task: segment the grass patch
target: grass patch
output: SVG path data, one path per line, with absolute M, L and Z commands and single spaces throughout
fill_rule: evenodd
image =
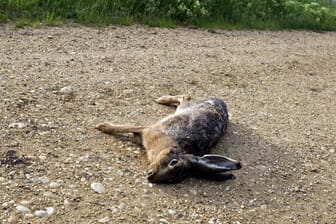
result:
M 68 0 L 0 0 L 0 22 L 15 21 L 16 27 L 23 27 L 29 25 L 34 26 L 37 22 L 44 25 L 57 26 L 69 21 L 82 24 L 98 26 L 103 26 L 113 24 L 130 25 L 136 23 L 146 24 L 150 26 L 169 27 L 176 27 L 177 25 L 196 26 L 207 28 L 242 29 L 268 29 L 272 30 L 289 29 L 336 30 L 336 2 L 328 0 L 238 0 L 234 1 L 230 0 L 168 0 L 164 1 L 158 0 L 99 0 L 95 1 L 85 0 L 70 1 Z

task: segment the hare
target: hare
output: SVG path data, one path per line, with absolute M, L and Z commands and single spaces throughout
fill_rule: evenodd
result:
M 178 182 L 191 175 L 199 175 L 207 177 L 215 176 L 229 170 L 236 170 L 241 168 L 240 162 L 224 156 L 211 154 L 207 154 L 210 150 L 219 140 L 226 130 L 228 121 L 228 117 L 227 106 L 221 99 L 215 98 L 194 102 L 190 102 L 190 97 L 185 95 L 180 95 L 176 96 L 163 96 L 156 100 L 157 103 L 167 105 L 173 105 L 177 106 L 175 113 L 165 117 L 153 125 L 147 126 L 136 126 L 116 125 L 105 122 L 97 125 L 96 129 L 109 134 L 126 133 L 133 133 L 135 137 L 138 137 L 141 143 L 146 149 L 149 165 L 146 174 L 149 182 Z M 230 178 L 235 176 L 226 175 Z

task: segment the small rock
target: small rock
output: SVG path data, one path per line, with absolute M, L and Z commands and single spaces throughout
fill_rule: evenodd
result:
M 2 206 L 4 209 L 8 208 L 9 204 L 8 202 L 4 202 L 2 205 Z
M 118 209 L 114 206 L 110 207 L 107 209 L 109 210 L 113 213 L 117 213 L 118 211 Z
M 60 184 L 57 182 L 51 182 L 49 185 L 50 188 L 56 188 L 60 187 Z
M 118 170 L 117 173 L 119 176 L 123 176 L 124 174 L 125 173 L 121 170 Z
M 329 150 L 330 153 L 335 153 L 335 148 L 332 148 L 330 149 Z
M 162 218 L 160 218 L 159 221 L 160 223 L 164 223 L 168 224 L 169 223 L 166 219 Z
M 70 207 L 70 203 L 67 198 L 66 200 L 65 198 L 64 202 L 64 206 L 68 207 L 69 205 Z
M 263 208 L 264 210 L 267 209 L 267 205 L 264 204 L 260 206 L 262 210 Z
M 78 161 L 81 162 L 85 162 L 89 161 L 89 159 L 90 155 L 86 154 L 85 156 L 82 156 L 78 158 Z
M 8 223 L 11 224 L 16 224 L 18 221 L 18 217 L 17 217 L 13 215 L 8 218 Z
M 176 213 L 176 211 L 172 209 L 168 209 L 168 214 L 171 215 L 175 215 Z
M 48 177 L 46 176 L 41 176 L 43 177 L 39 177 L 38 180 L 43 183 L 48 183 L 49 181 Z
M 99 193 L 103 193 L 105 192 L 105 188 L 104 187 L 101 183 L 97 182 L 95 182 L 91 184 L 91 188 L 96 192 Z
M 47 214 L 50 215 L 54 214 L 55 213 L 55 209 L 52 207 L 47 207 L 46 210 Z
M 72 94 L 73 92 L 73 88 L 71 86 L 68 86 L 61 88 L 59 92 L 63 94 Z
M 38 157 L 41 161 L 45 161 L 47 158 L 47 156 L 45 155 L 41 155 Z
M 26 206 L 30 204 L 31 202 L 32 201 L 23 200 L 23 202 L 22 200 L 20 204 Z
M 53 196 L 53 193 L 49 191 L 45 192 L 43 194 L 44 197 L 49 197 Z
M 126 204 L 125 203 L 121 203 L 118 207 L 120 210 L 121 208 L 121 210 L 126 208 Z
M 0 177 L 0 183 L 5 181 L 5 178 L 4 177 Z
M 39 210 L 35 211 L 35 216 L 42 218 L 47 216 L 48 215 L 47 211 L 43 210 Z
M 27 126 L 27 124 L 22 122 L 17 122 L 19 123 L 12 123 L 7 127 L 12 128 L 19 128 L 20 129 L 28 127 Z
M 103 218 L 97 221 L 100 223 L 106 223 L 110 222 L 110 218 L 106 216 L 106 217 Z
M 29 219 L 33 217 L 34 217 L 34 215 L 30 213 L 25 213 L 24 215 L 24 219 Z
M 268 170 L 268 167 L 267 167 L 263 165 L 260 165 L 256 166 L 256 168 L 259 172 L 260 171 L 264 172 Z
M 16 205 L 16 209 L 18 212 L 25 213 L 31 213 L 31 210 L 28 208 L 24 206 L 20 205 L 18 205 L 17 207 Z

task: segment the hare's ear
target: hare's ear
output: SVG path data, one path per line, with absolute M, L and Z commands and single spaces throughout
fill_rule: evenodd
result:
M 209 155 L 205 155 L 201 157 L 197 156 L 191 156 L 193 155 L 188 156 L 188 159 L 191 165 L 191 167 L 194 172 L 211 173 L 220 173 L 232 170 L 237 170 L 241 168 L 241 166 L 240 162 L 224 156 L 211 154 Z

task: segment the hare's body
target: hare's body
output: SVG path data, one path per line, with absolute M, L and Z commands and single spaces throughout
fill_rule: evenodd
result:
M 187 103 L 179 106 L 175 113 L 159 121 L 158 126 L 162 127 L 162 132 L 166 135 L 171 136 L 174 140 L 181 148 L 183 152 L 200 156 L 210 152 L 211 147 L 215 145 L 222 136 L 227 126 L 228 119 L 228 115 L 225 103 L 217 98 L 211 98 L 211 99 L 200 101 L 193 103 Z
M 100 130 L 110 134 L 128 132 L 140 135 L 141 142 L 147 150 L 147 154 L 150 165 L 147 173 L 149 181 L 153 182 L 166 181 L 175 181 L 183 179 L 193 168 L 200 172 L 207 172 L 218 173 L 240 168 L 239 162 L 222 156 L 214 155 L 203 155 L 210 152 L 210 150 L 219 140 L 227 128 L 228 116 L 226 104 L 222 100 L 215 98 L 205 100 L 191 103 L 188 96 L 180 95 L 182 96 L 163 96 L 156 101 L 161 104 L 177 104 L 178 106 L 175 113 L 164 118 L 158 122 L 148 127 L 124 126 L 113 125 L 108 123 L 101 123 L 96 127 Z

